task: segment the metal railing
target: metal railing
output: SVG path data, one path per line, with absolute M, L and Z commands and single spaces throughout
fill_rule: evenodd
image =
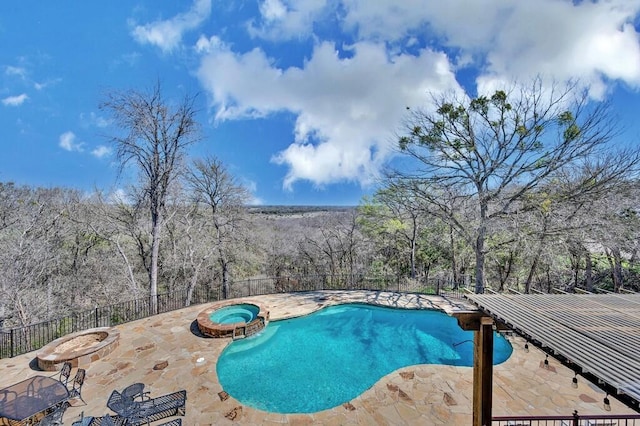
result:
M 96 327 L 108 327 L 187 307 L 222 299 L 222 289 L 218 287 L 212 289 L 201 288 L 194 291 L 187 305 L 187 290 L 169 293 L 157 294 L 155 304 L 150 296 L 73 313 L 66 316 L 25 326 L 0 330 L 0 358 L 12 357 L 36 350 L 56 339 L 67 334 Z M 228 298 L 232 298 L 290 292 L 298 292 L 328 290 L 371 290 L 419 293 L 462 298 L 463 288 L 448 288 L 449 281 L 442 279 L 433 279 L 427 284 L 414 280 L 397 279 L 396 277 L 370 278 L 355 276 L 324 276 L 295 276 L 244 280 L 231 283 Z M 153 306 L 157 306 L 157 313 L 153 312 Z
M 640 425 L 640 414 L 598 415 L 579 415 L 575 410 L 572 416 L 509 416 L 492 417 L 492 426 L 597 426 L 611 426 L 615 425 L 626 426 L 633 426 Z

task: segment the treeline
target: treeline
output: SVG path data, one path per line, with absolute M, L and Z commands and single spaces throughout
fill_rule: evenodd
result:
M 4 326 L 23 325 L 90 308 L 150 295 L 152 224 L 144 198 L 133 199 L 137 188 L 131 188 L 131 196 L 96 193 L 88 194 L 66 188 L 35 188 L 0 182 L 0 318 L 4 319 Z M 270 276 L 367 274 L 368 251 L 356 224 L 356 208 L 295 208 L 296 214 L 283 214 L 287 207 L 270 208 L 268 212 L 257 212 L 255 208 L 246 206 L 242 188 L 236 185 L 221 164 L 214 161 L 216 202 L 205 202 L 192 187 L 176 185 L 163 209 L 163 225 L 159 240 L 158 289 L 160 293 L 184 290 L 189 294 L 199 288 L 208 288 L 216 292 L 232 280 Z
M 166 210 L 160 249 L 159 292 L 207 288 L 217 291 L 222 286 L 224 270 L 234 282 L 253 277 L 340 276 L 393 279 L 414 279 L 425 283 L 429 277 L 446 276 L 463 284 L 469 284 L 468 275 L 473 274 L 475 257 L 472 249 L 451 227 L 427 212 L 428 205 L 407 204 L 401 193 L 381 191 L 358 207 L 333 209 L 309 207 L 295 214 L 282 214 L 283 207 L 265 212 L 241 205 L 220 205 L 214 218 L 210 208 L 192 203 L 189 194 L 174 195 Z M 4 326 L 22 325 L 81 310 L 149 295 L 150 222 L 143 207 L 122 199 L 108 198 L 98 193 L 87 195 L 76 190 L 33 188 L 0 182 L 0 316 L 6 318 Z M 638 211 L 621 207 L 639 199 L 640 185 L 630 185 L 623 204 L 609 199 L 596 202 L 582 215 L 567 219 L 567 211 L 555 211 L 549 206 L 509 219 L 492 230 L 486 264 L 486 285 L 496 290 L 511 289 L 521 291 L 581 288 L 615 290 L 621 287 L 637 291 L 640 268 Z M 459 210 L 459 220 L 463 220 L 465 211 Z

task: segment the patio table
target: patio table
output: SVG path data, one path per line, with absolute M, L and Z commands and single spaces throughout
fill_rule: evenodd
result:
M 50 377 L 37 375 L 0 390 L 0 425 L 26 425 L 31 423 L 33 417 L 62 402 L 69 398 L 69 392 L 66 386 L 56 379 Z

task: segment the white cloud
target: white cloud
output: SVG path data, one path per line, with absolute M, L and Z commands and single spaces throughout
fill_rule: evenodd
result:
M 216 36 L 213 36 L 209 38 L 203 37 L 205 36 L 201 36 L 196 43 L 195 48 L 196 52 L 201 53 L 208 53 L 215 50 L 224 48 L 224 44 L 220 38 Z
M 201 25 L 211 12 L 211 0 L 194 0 L 193 6 L 189 11 L 179 14 L 169 20 L 158 21 L 148 24 L 135 26 L 132 31 L 132 35 L 136 41 L 142 44 L 150 44 L 158 46 L 163 52 L 171 52 L 180 45 L 184 33 L 194 29 Z
M 261 3 L 259 7 L 261 14 L 263 18 L 269 21 L 278 20 L 282 20 L 286 16 L 287 12 L 287 7 L 283 4 L 281 0 L 266 0 Z
M 497 87 L 513 86 L 513 81 L 528 82 L 536 76 L 558 82 L 577 80 L 588 89 L 593 98 L 602 99 L 612 83 L 623 82 L 635 88 L 640 87 L 640 36 L 635 25 L 640 15 L 640 0 L 597 0 L 587 1 L 553 0 L 520 1 L 506 0 L 379 0 L 373 1 L 351 0 L 264 0 L 259 3 L 260 16 L 247 25 L 250 35 L 271 40 L 313 39 L 317 45 L 301 67 L 282 68 L 260 48 L 235 53 L 219 36 L 201 37 L 195 47 L 202 57 L 197 76 L 211 97 L 216 120 L 257 118 L 281 111 L 291 112 L 296 116 L 293 143 L 273 156 L 272 161 L 288 168 L 283 186 L 291 188 L 297 180 L 305 179 L 320 186 L 345 179 L 367 183 L 389 156 L 394 131 L 403 117 L 405 106 L 423 105 L 428 101 L 427 92 L 461 91 L 454 73 L 464 67 L 476 75 L 477 90 L 482 91 Z M 345 37 L 356 40 L 347 59 L 338 54 L 333 43 L 323 42 L 313 26 L 326 19 L 342 30 L 333 40 Z
M 29 98 L 28 95 L 24 93 L 16 96 L 10 96 L 3 99 L 2 100 L 2 104 L 6 106 L 19 106 L 21 105 Z
M 241 184 L 248 190 L 250 194 L 250 198 L 248 202 L 249 205 L 263 205 L 265 201 L 256 195 L 258 188 L 257 183 L 253 180 L 248 179 L 241 176 Z
M 107 199 L 110 203 L 115 203 L 130 204 L 131 202 L 131 197 L 128 195 L 127 191 L 121 188 L 118 188 L 108 194 Z
M 486 80 L 498 80 L 503 84 L 514 79 L 525 80 L 540 74 L 556 80 L 579 79 L 590 88 L 595 98 L 602 98 L 609 80 L 621 80 L 635 87 L 640 86 L 640 53 L 639 36 L 634 25 L 640 9 L 640 0 L 609 0 L 576 2 L 552 0 L 520 1 L 500 0 L 479 0 L 471 2 L 464 0 L 408 0 L 401 2 L 386 0 L 365 3 L 358 0 L 344 0 L 345 14 L 344 27 L 357 29 L 359 37 L 366 39 L 379 38 L 386 40 L 396 40 L 418 31 L 431 38 L 436 37 L 445 45 L 462 53 L 460 65 L 474 65 L 480 67 L 479 83 L 483 85 Z M 469 62 L 470 57 L 475 58 L 475 62 Z
M 305 37 L 311 35 L 314 23 L 323 20 L 328 12 L 327 5 L 327 0 L 265 0 L 260 3 L 259 7 L 261 18 L 258 22 L 250 22 L 248 28 L 250 34 L 254 36 L 272 40 L 298 38 Z
M 83 113 L 80 114 L 80 119 L 84 127 L 93 126 L 100 128 L 106 128 L 111 122 L 106 118 L 102 116 L 98 115 L 94 112 L 87 113 L 89 114 Z
M 198 73 L 201 82 L 211 95 L 218 120 L 265 116 L 274 112 L 287 111 L 296 114 L 293 144 L 272 157 L 273 162 L 287 166 L 289 170 L 284 181 L 284 187 L 290 189 L 297 180 L 308 180 L 320 186 L 343 180 L 360 181 L 363 185 L 370 182 L 396 142 L 393 134 L 408 106 L 422 105 L 428 91 L 459 90 L 447 58 L 444 54 L 425 49 L 416 56 L 403 54 L 390 55 L 383 44 L 359 43 L 350 47 L 351 58 L 340 58 L 332 42 L 317 45 L 311 57 L 302 68 L 278 69 L 261 50 L 255 49 L 244 54 L 235 54 L 223 46 L 209 50 L 202 60 Z
M 63 80 L 59 78 L 55 78 L 53 79 L 49 79 L 43 82 L 33 82 L 33 87 L 37 90 L 39 91 L 53 85 L 57 84 Z
M 91 153 L 92 155 L 98 158 L 102 158 L 110 154 L 112 149 L 108 147 L 103 145 L 101 145 L 92 150 Z
M 599 98 L 604 95 L 608 81 L 620 80 L 635 87 L 640 86 L 640 36 L 634 25 L 640 11 L 640 0 L 561 1 L 557 0 L 518 1 L 506 0 L 402 0 L 379 0 L 366 2 L 361 0 L 342 0 L 338 3 L 342 16 L 328 14 L 326 0 L 310 0 L 299 2 L 288 0 L 266 0 L 260 4 L 261 18 L 259 23 L 252 23 L 250 30 L 252 35 L 273 39 L 297 38 L 312 34 L 313 24 L 329 16 L 336 19 L 345 31 L 351 31 L 358 40 L 397 43 L 406 38 L 405 46 L 413 45 L 415 34 L 420 34 L 428 44 L 437 43 L 458 52 L 459 60 L 449 59 L 461 66 L 479 66 L 480 83 L 485 79 L 499 79 L 502 83 L 516 79 L 525 80 L 541 74 L 557 80 L 579 79 L 592 89 L 592 96 Z
M 18 76 L 22 78 L 26 78 L 27 72 L 25 68 L 21 67 L 10 66 L 6 66 L 5 69 L 5 74 L 8 75 L 13 75 Z
M 83 142 L 76 142 L 76 136 L 72 131 L 68 131 L 60 135 L 59 140 L 59 146 L 65 150 L 70 151 L 83 151 Z

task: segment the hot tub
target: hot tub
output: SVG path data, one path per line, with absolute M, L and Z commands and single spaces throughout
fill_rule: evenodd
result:
M 231 337 L 235 338 L 244 337 L 257 333 L 265 327 L 269 319 L 269 312 L 257 303 L 252 302 L 224 301 L 219 302 L 200 312 L 197 318 L 198 327 L 201 333 L 208 337 Z

